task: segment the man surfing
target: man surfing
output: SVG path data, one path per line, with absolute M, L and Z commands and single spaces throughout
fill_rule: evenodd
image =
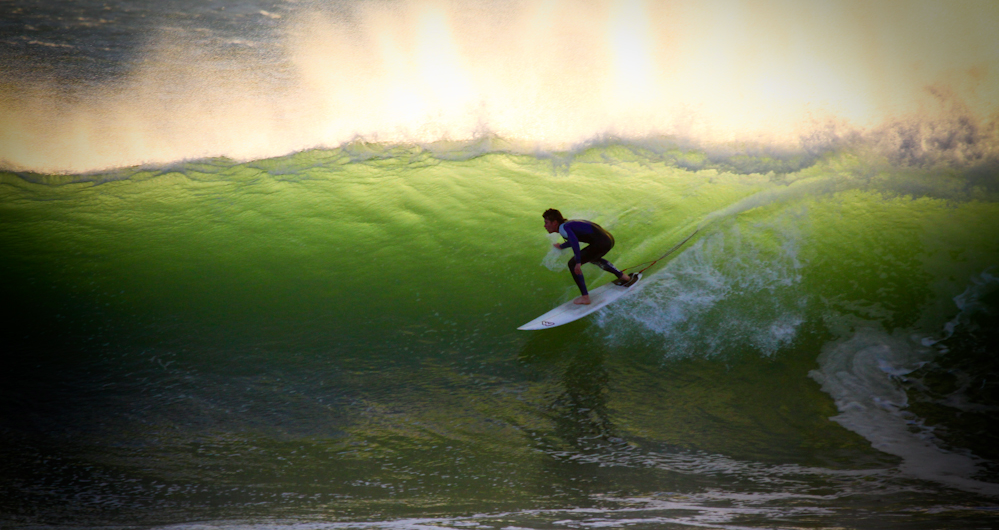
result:
M 587 220 L 566 220 L 558 209 L 548 209 L 543 213 L 544 225 L 548 233 L 559 233 L 566 241 L 562 243 L 553 243 L 554 248 L 561 249 L 572 247 L 574 255 L 568 262 L 569 270 L 582 295 L 574 300 L 575 304 L 588 306 L 591 302 L 581 269 L 582 263 L 593 263 L 602 269 L 617 276 L 616 285 L 631 286 L 638 277 L 623 273 L 602 257 L 614 247 L 614 239 L 612 235 L 597 224 Z M 589 244 L 580 250 L 580 242 Z

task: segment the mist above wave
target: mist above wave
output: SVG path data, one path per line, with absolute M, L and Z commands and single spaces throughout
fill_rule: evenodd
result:
M 218 156 L 249 161 L 317 147 L 335 147 L 359 140 L 385 144 L 430 144 L 500 138 L 531 151 L 569 151 L 610 137 L 636 140 L 666 136 L 682 143 L 723 150 L 748 145 L 803 152 L 812 157 L 861 135 L 876 135 L 876 144 L 906 163 L 976 164 L 996 151 L 995 124 L 989 121 L 997 100 L 988 22 L 999 17 L 991 5 L 961 4 L 943 24 L 929 6 L 881 6 L 859 12 L 845 4 L 828 7 L 759 4 L 720 18 L 708 7 L 637 2 L 463 3 L 411 1 L 338 3 L 218 11 L 178 25 L 176 11 L 150 12 L 145 42 L 126 58 L 107 57 L 122 73 L 97 82 L 43 81 L 36 75 L 2 86 L 0 159 L 5 167 L 47 172 L 72 172 Z M 18 73 L 51 69 L 47 55 L 25 53 Z M 125 20 L 95 25 L 92 41 L 123 28 Z M 26 21 L 14 33 L 31 34 Z

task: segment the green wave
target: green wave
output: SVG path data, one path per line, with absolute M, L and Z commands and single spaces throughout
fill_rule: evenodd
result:
M 890 445 L 863 422 L 920 422 L 943 427 L 920 438 L 942 448 L 972 448 L 976 455 L 957 489 L 989 495 L 997 456 L 986 442 L 969 442 L 995 415 L 994 365 L 981 362 L 995 305 L 991 279 L 999 262 L 999 211 L 987 169 L 920 168 L 843 149 L 805 160 L 743 155 L 709 161 L 705 153 L 610 142 L 573 153 L 532 155 L 498 151 L 448 156 L 421 147 L 357 145 L 242 163 L 219 159 L 84 175 L 0 174 L 0 202 L 3 296 L 17 311 L 6 319 L 20 381 L 5 389 L 4 413 L 13 462 L 35 458 L 14 446 L 28 439 L 128 480 L 147 477 L 191 488 L 189 512 L 239 516 L 255 497 L 276 510 L 283 505 L 273 483 L 300 496 L 308 514 L 332 508 L 368 515 L 515 509 L 536 505 L 579 506 L 608 491 L 703 491 L 703 485 L 744 493 L 768 482 L 772 492 L 801 492 L 787 473 L 809 475 L 802 483 L 848 495 L 876 485 L 884 495 L 912 478 L 955 486 L 930 470 L 913 467 L 909 440 Z M 637 267 L 696 235 L 653 267 L 639 292 L 588 319 L 555 330 L 521 333 L 515 328 L 576 293 L 542 226 L 541 212 L 550 207 L 601 223 L 617 238 L 609 259 L 621 267 Z M 878 396 L 894 399 L 881 418 L 849 415 Z M 218 513 L 201 497 L 231 488 L 240 493 Z M 575 465 L 577 459 L 616 469 L 599 480 Z M 804 470 L 868 470 L 849 480 Z M 891 352 L 864 365 L 861 344 Z M 123 488 L 107 493 L 112 498 L 159 498 Z M 611 280 L 597 269 L 584 270 L 591 286 Z M 237 465 L 223 458 L 228 453 L 257 455 Z M 71 470 L 49 467 L 39 473 L 68 478 Z M 836 381 L 860 385 L 854 394 L 830 386 Z M 901 479 L 870 470 L 898 466 Z M 731 470 L 699 476 L 700 465 Z M 841 377 L 840 361 L 858 370 Z

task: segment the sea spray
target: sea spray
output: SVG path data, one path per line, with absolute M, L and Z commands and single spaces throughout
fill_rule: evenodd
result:
M 769 357 L 794 340 L 798 328 L 805 320 L 808 295 L 798 289 L 803 264 L 798 257 L 798 239 L 802 235 L 795 225 L 807 219 L 802 211 L 777 220 L 773 225 L 744 227 L 730 225 L 702 238 L 642 283 L 641 295 L 628 298 L 600 315 L 599 323 L 611 329 L 629 322 L 658 337 L 668 356 L 696 356 L 711 357 L 751 349 Z

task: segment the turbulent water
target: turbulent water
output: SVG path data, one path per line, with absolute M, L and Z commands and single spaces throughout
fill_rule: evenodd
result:
M 119 97 L 87 92 L 143 62 L 137 20 L 204 21 L 203 42 L 253 48 L 225 56 L 237 63 L 279 41 L 262 26 L 247 32 L 240 22 L 281 20 L 287 6 L 228 4 L 202 6 L 113 4 L 112 15 L 86 3 L 58 14 L 14 2 L 5 28 L 5 70 L 29 78 L 48 75 L 38 64 L 50 64 L 68 97 L 42 122 L 68 125 L 97 156 L 79 163 L 113 168 L 81 172 L 63 159 L 31 165 L 50 150 L 9 121 L 0 154 L 0 297 L 6 307 L 0 411 L 0 524 L 13 527 L 331 528 L 982 528 L 999 526 L 999 138 L 995 124 L 956 102 L 936 118 L 909 117 L 864 130 L 822 129 L 796 146 L 724 142 L 708 145 L 680 135 L 604 135 L 562 150 L 479 130 L 472 139 L 429 142 L 354 141 L 277 156 L 199 157 L 199 150 L 157 151 L 146 165 L 122 166 L 111 145 L 95 143 L 119 116 L 81 136 L 78 115 L 108 117 L 87 105 Z M 553 250 L 540 214 L 549 207 L 599 223 L 615 235 L 612 263 L 647 274 L 634 293 L 581 322 L 538 332 L 516 331 L 518 326 L 577 294 L 565 265 L 571 254 Z M 586 265 L 587 282 L 594 287 L 613 278 Z M 15 105 L 1 108 L 7 118 L 43 111 Z M 214 116 L 234 131 L 245 124 L 222 111 Z

